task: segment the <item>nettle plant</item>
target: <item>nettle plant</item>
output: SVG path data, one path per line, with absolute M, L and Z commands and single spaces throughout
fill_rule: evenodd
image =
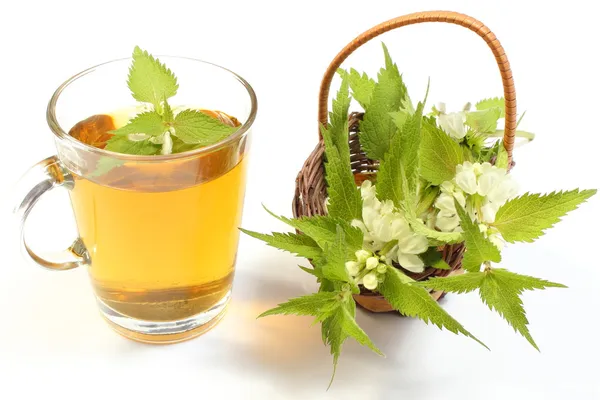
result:
M 343 342 L 350 336 L 377 353 L 382 354 L 355 321 L 356 305 L 352 295 L 367 291 L 379 293 L 400 313 L 469 337 L 487 347 L 444 310 L 430 295 L 432 290 L 456 293 L 478 291 L 481 299 L 490 309 L 496 311 L 538 350 L 537 346 L 528 329 L 528 323 L 520 296 L 524 291 L 564 285 L 508 271 L 495 265 L 501 262 L 501 252 L 506 243 L 533 242 L 565 215 L 594 194 L 596 190 L 576 190 L 537 194 L 526 193 L 518 196 L 516 184 L 509 172 L 508 157 L 499 137 L 498 123 L 504 116 L 504 100 L 498 97 L 477 102 L 473 111 L 468 104 L 461 112 L 447 113 L 443 104 L 434 107 L 429 115 L 423 114 L 425 100 L 414 107 L 398 70 L 384 45 L 385 67 L 380 70 L 376 81 L 354 70 L 338 70 L 343 82 L 334 100 L 328 125 L 321 128 L 325 149 L 325 171 L 328 188 L 327 215 L 291 219 L 271 214 L 301 233 L 265 234 L 244 230 L 247 234 L 275 247 L 309 259 L 313 268 L 299 267 L 317 278 L 320 285 L 318 292 L 290 300 L 260 315 L 289 314 L 314 316 L 321 324 L 323 340 L 331 349 L 335 370 Z M 350 94 L 365 110 L 359 129 L 359 139 L 366 156 L 380 163 L 375 181 L 366 180 L 358 188 L 351 168 L 348 125 Z M 444 245 L 464 243 L 463 274 L 433 278 L 419 282 L 408 275 L 423 271 L 426 266 L 442 269 L 451 269 L 440 253 Z M 517 135 L 530 139 L 534 135 L 518 130 Z

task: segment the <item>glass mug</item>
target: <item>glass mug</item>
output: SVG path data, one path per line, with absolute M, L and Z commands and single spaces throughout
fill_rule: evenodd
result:
M 93 67 L 74 76 L 61 85 L 52 96 L 47 109 L 47 121 L 55 137 L 57 154 L 37 164 L 23 178 L 17 187 L 19 201 L 15 211 L 21 222 L 21 240 L 25 253 L 38 264 L 50 270 L 65 270 L 87 266 L 101 314 L 116 331 L 131 339 L 154 343 L 173 343 L 194 337 L 213 327 L 222 317 L 230 298 L 245 188 L 246 157 L 252 125 L 256 117 L 257 103 L 254 91 L 244 79 L 232 72 L 216 65 L 197 60 L 173 57 L 159 57 L 177 75 L 180 85 L 177 95 L 169 100 L 172 106 L 178 105 L 223 111 L 237 118 L 241 124 L 236 132 L 219 143 L 188 152 L 167 155 L 143 156 L 115 153 L 91 146 L 77 140 L 67 133 L 77 123 L 91 116 L 129 107 L 135 103 L 125 83 L 131 59 L 117 60 Z M 25 241 L 24 228 L 28 214 L 43 194 L 57 187 L 68 188 L 79 236 L 67 250 L 51 257 L 37 254 Z

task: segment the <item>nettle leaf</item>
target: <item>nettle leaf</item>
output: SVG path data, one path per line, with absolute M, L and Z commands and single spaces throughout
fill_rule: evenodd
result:
M 550 282 L 536 278 L 516 274 L 503 269 L 490 269 L 484 272 L 485 277 L 482 281 L 479 292 L 482 300 L 490 309 L 496 311 L 517 331 L 528 340 L 531 345 L 539 351 L 539 348 L 530 334 L 527 326 L 528 322 L 520 295 L 524 290 L 543 289 L 547 287 L 566 287 L 557 283 Z
M 313 239 L 306 235 L 291 233 L 283 233 L 273 232 L 272 235 L 255 232 L 241 228 L 238 228 L 244 233 L 250 236 L 263 241 L 271 246 L 294 254 L 298 256 L 310 259 L 315 259 L 322 256 L 322 250 Z
M 156 112 L 152 111 L 150 112 L 145 112 L 138 114 L 133 118 L 125 126 L 109 132 L 115 135 L 142 134 L 153 136 L 157 136 L 165 133 L 166 127 L 163 122 L 163 117 Z
M 498 120 L 501 114 L 501 110 L 498 108 L 490 108 L 485 110 L 468 112 L 466 115 L 466 125 L 470 127 L 474 131 L 478 133 L 493 133 L 496 131 Z
M 197 144 L 205 146 L 219 142 L 236 131 L 240 127 L 234 127 L 225 124 L 218 119 L 205 114 L 199 111 L 190 109 L 186 109 L 178 113 L 175 117 L 171 125 L 175 128 L 175 135 L 184 142 L 188 144 Z
M 364 150 L 370 159 L 380 160 L 384 158 L 385 154 L 389 149 L 391 140 L 396 133 L 397 129 L 390 115 L 390 113 L 401 109 L 406 97 L 406 88 L 397 67 L 392 61 L 386 46 L 382 43 L 386 62 L 386 67 L 381 69 L 378 75 L 378 80 L 373 91 L 369 104 L 365 109 L 363 120 L 360 123 L 360 140 Z
M 147 52 L 136 46 L 132 54 L 133 61 L 129 70 L 128 85 L 133 97 L 138 101 L 152 103 L 157 111 L 162 107 L 160 102 L 173 96 L 177 93 L 178 87 L 177 79 L 171 70 L 162 63 Z
M 284 303 L 280 304 L 276 307 L 260 314 L 259 318 L 267 316 L 280 314 L 287 315 L 313 316 L 322 321 L 331 315 L 339 304 L 341 294 L 337 292 L 320 292 L 291 299 Z
M 345 267 L 345 262 L 348 261 L 347 254 L 347 246 L 344 231 L 341 226 L 337 225 L 336 230 L 335 240 L 325 245 L 324 251 L 325 259 L 325 264 L 320 268 L 323 275 L 327 280 L 336 281 L 350 283 L 355 286 L 354 280 L 350 276 Z
M 439 251 L 435 248 L 429 248 L 425 253 L 418 255 L 422 260 L 426 266 L 430 266 L 437 269 L 446 270 L 450 270 L 451 268 L 449 264 L 443 259 L 443 255 L 441 251 Z
M 291 219 L 274 214 L 265 207 L 265 210 L 274 217 L 309 236 L 318 244 L 321 249 L 325 250 L 329 244 L 336 242 L 337 228 L 339 225 L 343 231 L 346 244 L 347 260 L 353 259 L 355 252 L 362 248 L 363 240 L 363 234 L 361 230 L 350 225 L 350 223 L 341 219 L 328 216 L 322 216 L 304 217 L 296 219 Z
M 377 354 L 383 356 L 383 353 L 376 347 L 368 336 L 360 327 L 356 322 L 355 317 L 347 308 L 341 307 L 338 312 L 340 312 L 344 315 L 341 319 L 341 327 L 343 332 L 348 336 L 353 338 L 360 344 L 370 349 Z
M 384 282 L 379 285 L 378 289 L 382 295 L 386 298 L 395 309 L 407 316 L 420 318 L 426 323 L 431 322 L 441 329 L 444 328 L 456 334 L 460 333 L 473 339 L 487 348 L 483 343 L 469 332 L 459 323 L 446 312 L 430 295 L 426 290 L 413 284 L 397 268 L 389 267 L 386 273 Z
M 444 277 L 435 277 L 422 282 L 415 282 L 415 285 L 441 291 L 461 294 L 470 292 L 480 288 L 483 280 L 486 276 L 484 272 L 466 272 L 466 273 L 459 275 Z
M 348 221 L 361 218 L 362 203 L 359 190 L 356 186 L 352 172 L 350 161 L 350 153 L 348 139 L 348 111 L 350 100 L 348 89 L 348 81 L 344 77 L 341 87 L 333 104 L 333 110 L 330 114 L 330 123 L 327 128 L 321 128 L 325 146 L 325 168 L 329 199 L 328 212 L 330 216 L 341 218 Z
M 369 78 L 365 72 L 361 74 L 352 67 L 349 72 L 339 68 L 338 72 L 342 77 L 348 79 L 349 85 L 352 91 L 353 98 L 365 109 L 369 106 L 376 83 L 373 79 Z
M 499 168 L 508 169 L 508 154 L 503 144 L 499 142 L 498 150 L 495 165 Z
M 505 99 L 501 97 L 492 98 L 484 99 L 478 102 L 475 106 L 476 110 L 486 110 L 492 108 L 496 108 L 500 109 L 501 113 L 500 114 L 500 118 L 505 118 Z
M 440 190 L 438 186 L 431 186 L 422 190 L 418 204 L 416 210 L 416 216 L 420 216 L 424 213 L 428 211 L 433 205 L 440 193 Z
M 136 155 L 155 155 L 160 154 L 161 146 L 153 143 L 146 139 L 142 140 L 130 140 L 128 135 L 115 135 L 108 140 L 105 149 L 110 151 L 127 154 Z
M 419 103 L 416 112 L 411 116 L 407 120 L 396 135 L 392 138 L 389 150 L 385 155 L 380 164 L 376 185 L 377 193 L 379 198 L 392 200 L 397 207 L 400 207 L 403 201 L 409 197 L 409 193 L 416 196 L 419 180 L 419 152 L 421 137 L 421 124 L 423 108 L 423 103 Z M 410 201 L 411 205 L 417 201 L 411 198 Z
M 465 253 L 463 259 L 463 268 L 470 272 L 479 272 L 482 263 L 491 261 L 496 263 L 501 261 L 501 254 L 497 247 L 484 236 L 476 223 L 472 221 L 470 217 L 458 202 L 455 200 L 456 209 L 460 219 L 460 226 L 462 227 L 465 244 Z
M 450 137 L 433 122 L 426 119 L 422 123 L 423 134 L 421 140 L 420 152 L 421 176 L 434 185 L 439 185 L 445 181 L 452 180 L 456 173 L 456 166 L 465 162 L 465 157 L 460 145 Z
M 527 193 L 509 201 L 498 210 L 495 221 L 492 225 L 498 229 L 506 241 L 511 243 L 518 242 L 531 242 L 543 235 L 544 231 L 560 221 L 563 216 L 576 208 L 597 192 L 597 189 L 587 190 L 576 190 L 554 192 L 544 195 Z

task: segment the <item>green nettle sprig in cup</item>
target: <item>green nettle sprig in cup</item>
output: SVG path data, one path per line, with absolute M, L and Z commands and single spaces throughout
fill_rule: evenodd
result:
M 136 115 L 124 126 L 110 132 L 113 136 L 107 141 L 106 149 L 114 152 L 138 155 L 153 155 L 177 153 L 184 152 L 217 143 L 235 132 L 238 128 L 224 123 L 196 109 L 187 108 L 174 113 L 167 100 L 176 95 L 179 88 L 177 79 L 173 72 L 157 59 L 136 46 L 132 55 L 132 61 L 127 82 L 133 98 L 143 104 L 145 111 Z
M 537 194 L 518 194 L 515 182 L 509 173 L 508 155 L 498 138 L 497 122 L 504 117 L 504 99 L 496 98 L 477 102 L 474 111 L 469 104 L 460 112 L 448 113 L 443 104 L 434 107 L 430 115 L 422 115 L 426 98 L 414 108 L 398 70 L 384 45 L 385 67 L 380 70 L 376 81 L 354 70 L 338 72 L 342 79 L 341 87 L 334 101 L 328 124 L 321 129 L 325 147 L 325 171 L 328 190 L 327 215 L 292 219 L 275 216 L 302 233 L 281 233 L 265 234 L 243 230 L 247 234 L 274 246 L 310 260 L 313 268 L 300 268 L 315 276 L 320 285 L 318 292 L 290 300 L 260 315 L 289 314 L 314 316 L 321 324 L 324 343 L 330 346 L 335 370 L 343 343 L 349 336 L 377 353 L 382 354 L 355 321 L 356 305 L 352 295 L 367 291 L 379 293 L 400 313 L 469 337 L 487 347 L 444 310 L 430 295 L 431 290 L 458 293 L 479 292 L 481 300 L 492 310 L 496 311 L 537 349 L 537 345 L 529 332 L 521 295 L 524 291 L 564 285 L 508 271 L 495 265 L 501 262 L 501 251 L 506 243 L 533 242 L 565 215 L 594 194 L 596 190 L 576 190 Z M 365 109 L 359 128 L 359 139 L 368 158 L 380 162 L 375 182 L 366 180 L 357 188 L 350 163 L 348 118 L 351 96 Z M 464 243 L 463 274 L 433 278 L 418 283 L 408 275 L 421 272 L 428 266 L 440 269 L 451 269 L 440 254 L 442 246 L 454 243 Z M 533 139 L 532 134 L 518 130 L 518 136 Z

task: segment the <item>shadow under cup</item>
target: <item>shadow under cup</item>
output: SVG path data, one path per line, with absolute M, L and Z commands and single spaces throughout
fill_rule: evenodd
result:
M 214 325 L 224 313 L 232 286 L 245 188 L 246 160 L 251 126 L 256 114 L 256 96 L 247 82 L 230 71 L 209 63 L 183 58 L 159 57 L 178 77 L 180 86 L 177 95 L 169 100 L 171 105 L 220 110 L 236 117 L 241 123 L 239 130 L 222 142 L 192 152 L 155 156 L 137 156 L 113 153 L 83 144 L 65 133 L 76 123 L 92 115 L 103 114 L 135 104 L 126 84 L 129 59 L 113 61 L 88 70 L 70 79 L 56 91 L 48 106 L 48 122 L 56 136 L 57 156 L 51 174 L 56 182 L 67 182 L 79 234 L 72 250 L 88 268 L 102 314 L 117 331 L 133 339 L 148 342 L 167 343 L 180 341 L 199 335 Z

